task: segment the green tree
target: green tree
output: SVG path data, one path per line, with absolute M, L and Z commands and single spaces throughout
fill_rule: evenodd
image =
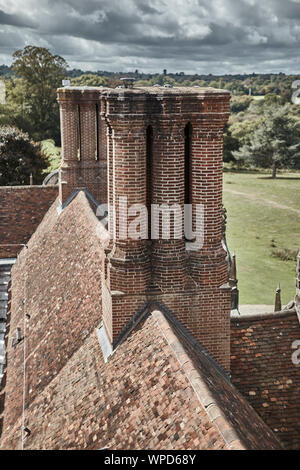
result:
M 0 186 L 11 185 L 18 185 L 29 184 L 31 173 L 35 183 L 41 183 L 43 178 L 42 174 L 43 170 L 47 168 L 48 164 L 47 159 L 40 153 L 40 145 L 32 141 L 27 134 L 14 127 L 8 126 L 0 126 Z
M 108 86 L 109 81 L 108 77 L 105 77 L 99 76 L 95 74 L 84 74 L 80 76 L 75 78 L 71 78 L 71 85 L 74 86 L 93 86 L 97 87 L 102 86 Z
M 22 50 L 17 50 L 13 55 L 14 60 L 13 65 L 13 69 L 17 76 L 22 79 L 22 83 L 24 88 L 23 103 L 24 113 L 31 124 L 26 129 L 35 140 L 40 140 L 48 138 L 54 138 L 56 142 L 59 142 L 60 131 L 59 130 L 59 112 L 58 105 L 56 101 L 56 89 L 61 86 L 62 79 L 66 78 L 66 71 L 67 63 L 63 58 L 57 55 L 52 55 L 48 49 L 29 45 Z
M 230 108 L 232 113 L 238 113 L 242 111 L 244 111 L 248 109 L 250 104 L 252 100 L 252 98 L 247 95 L 243 95 L 245 96 L 241 96 L 233 97 L 231 100 Z
M 29 106 L 27 105 L 28 93 L 24 82 L 25 81 L 19 78 L 11 77 L 6 81 L 6 100 L 5 104 L 0 105 L 0 125 L 10 125 L 26 131 L 31 134 L 33 129 L 33 125 L 28 112 Z
M 266 93 L 264 100 L 266 105 L 268 106 L 275 105 L 279 103 L 279 96 L 275 93 L 268 93 L 267 95 Z
M 47 157 L 49 164 L 48 168 L 42 173 L 48 174 L 59 168 L 61 161 L 61 148 L 56 146 L 54 140 L 50 139 L 46 140 L 45 140 L 40 143 L 41 147 L 41 152 Z
M 233 151 L 237 151 L 240 147 L 240 143 L 238 139 L 232 136 L 231 130 L 228 124 L 227 124 L 224 129 L 224 141 L 223 158 L 224 162 L 235 162 L 236 160 L 233 154 Z
M 272 168 L 272 177 L 276 178 L 276 172 L 278 168 L 296 168 L 299 166 L 300 148 L 300 142 L 299 121 L 295 120 L 289 113 L 290 109 L 289 105 L 283 106 L 267 106 L 264 110 L 264 118 L 251 136 L 248 143 L 244 145 L 237 151 L 233 152 L 234 157 L 238 160 L 249 162 L 260 168 Z

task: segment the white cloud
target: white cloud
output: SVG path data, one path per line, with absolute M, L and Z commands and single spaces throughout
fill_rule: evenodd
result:
M 300 39 L 300 0 L 106 0 L 10 0 L 0 0 L 0 56 L 5 63 L 11 63 L 11 55 L 15 49 L 31 44 L 47 47 L 52 51 L 65 57 L 71 66 L 92 70 L 131 70 L 135 68 L 153 72 L 166 68 L 173 71 L 213 73 L 236 73 L 258 71 L 281 71 L 297 73 L 296 66 L 297 49 Z

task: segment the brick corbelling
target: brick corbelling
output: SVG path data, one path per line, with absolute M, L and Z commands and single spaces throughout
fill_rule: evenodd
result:
M 57 100 L 59 104 L 68 103 L 74 103 L 78 104 L 91 102 L 92 103 L 96 103 L 101 99 L 101 95 L 105 89 L 101 87 L 69 87 L 67 88 L 59 88 L 57 91 Z
M 204 116 L 213 116 L 217 114 L 221 117 L 229 115 L 229 104 L 230 96 L 229 92 L 220 92 L 212 89 L 210 93 L 207 92 L 203 93 L 199 90 L 175 87 L 170 94 L 160 87 L 156 88 L 141 87 L 133 90 L 110 90 L 103 93 L 107 98 L 108 104 L 107 111 L 108 115 L 115 116 L 119 116 L 126 113 L 126 115 L 135 114 L 144 114 L 145 112 L 156 116 L 157 114 L 166 116 L 187 115 L 198 113 L 204 113 Z

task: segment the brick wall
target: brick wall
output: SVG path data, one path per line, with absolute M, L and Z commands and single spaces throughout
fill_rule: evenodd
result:
M 68 89 L 60 89 L 58 93 L 58 101 L 60 105 L 61 132 L 62 150 L 62 162 L 60 168 L 60 200 L 64 204 L 74 190 L 86 188 L 94 197 L 99 203 L 106 203 L 107 199 L 106 166 L 106 158 L 105 141 L 106 127 L 104 124 L 99 97 L 99 93 L 94 89 L 77 89 L 68 94 Z
M 63 203 L 76 187 L 86 187 L 101 202 L 108 202 L 115 207 L 115 213 L 109 210 L 109 230 L 114 239 L 107 260 L 107 273 L 104 277 L 105 308 L 104 320 L 109 337 L 114 342 L 127 322 L 146 301 L 159 298 L 164 299 L 197 339 L 204 341 L 205 345 L 224 367 L 229 368 L 229 317 L 230 307 L 229 290 L 219 289 L 228 282 L 227 266 L 222 245 L 222 177 L 223 128 L 229 116 L 229 93 L 221 90 L 186 88 L 165 89 L 159 88 L 124 89 L 66 88 L 58 90 L 58 99 L 61 109 L 63 160 L 61 168 L 60 196 Z M 119 204 L 120 198 L 126 196 L 128 208 L 134 204 L 160 204 L 176 205 L 183 210 L 185 201 L 186 167 L 186 138 L 185 131 L 187 124 L 191 129 L 189 158 L 190 174 L 189 184 L 190 203 L 204 205 L 204 243 L 201 250 L 186 251 L 183 229 L 183 222 L 178 226 L 172 218 L 168 240 L 160 230 L 158 240 L 133 240 L 120 232 Z M 147 233 L 147 217 L 141 220 L 140 231 Z M 147 129 L 151 126 L 151 145 L 147 139 Z M 128 226 L 135 219 L 136 215 L 130 215 L 128 219 Z M 88 174 L 85 169 L 87 164 L 90 169 Z
M 231 293 L 229 288 L 225 288 L 199 291 L 199 289 L 191 287 L 190 290 L 162 294 L 156 293 L 148 293 L 147 295 L 127 294 L 121 293 L 117 291 L 113 291 L 110 297 L 105 296 L 106 306 L 112 308 L 115 316 L 113 324 L 111 326 L 113 333 L 111 340 L 118 339 L 118 335 L 126 326 L 132 317 L 132 312 L 137 312 L 141 310 L 150 302 L 158 302 L 166 306 L 198 341 L 201 343 L 228 372 L 230 368 L 230 330 L 229 332 L 230 320 L 227 311 Z M 105 313 L 108 318 L 108 322 L 112 320 L 107 311 L 102 313 L 105 321 Z
M 109 157 L 112 176 L 111 192 L 113 201 L 118 201 L 119 196 L 127 196 L 128 206 L 133 203 L 152 204 L 176 205 L 183 210 L 185 199 L 185 129 L 188 123 L 192 127 L 190 158 L 191 172 L 190 184 L 191 204 L 204 204 L 204 243 L 201 250 L 187 251 L 183 232 L 178 238 L 178 230 L 183 228 L 172 220 L 170 227 L 170 239 L 164 239 L 161 230 L 157 240 L 135 242 L 121 239 L 118 230 L 118 209 L 117 205 L 114 247 L 109 257 L 110 287 L 112 291 L 112 320 L 107 328 L 111 337 L 115 339 L 134 313 L 150 300 L 159 300 L 169 307 L 190 331 L 226 369 L 230 369 L 229 337 L 230 291 L 224 286 L 228 280 L 227 266 L 222 245 L 222 174 L 223 128 L 229 114 L 229 94 L 225 92 L 211 91 L 198 92 L 194 89 L 147 90 L 114 90 L 102 92 L 106 98 L 106 118 L 112 130 L 112 151 Z M 151 147 L 152 155 L 147 155 L 147 126 L 151 126 L 153 141 Z M 147 161 L 151 156 L 151 186 L 147 188 Z
M 0 187 L 0 253 L 0 258 L 4 258 L 15 257 L 20 251 L 22 247 L 18 246 L 5 247 L 1 245 L 14 244 L 22 244 L 27 243 L 48 210 L 58 195 L 58 186 L 21 186 L 19 187 Z
M 231 367 L 232 381 L 266 423 L 275 433 L 288 449 L 299 449 L 300 445 L 300 366 L 292 363 L 292 343 L 300 338 L 299 320 L 295 312 L 285 312 L 276 314 L 256 315 L 231 319 Z
M 211 89 L 150 87 L 133 89 L 67 88 L 58 90 L 58 98 L 61 108 L 61 118 L 63 154 L 60 191 L 63 203 L 76 187 L 86 187 L 101 202 L 109 201 L 109 231 L 113 238 L 107 258 L 107 273 L 103 289 L 106 301 L 104 320 L 109 337 L 114 342 L 127 322 L 147 300 L 163 298 L 194 335 L 198 339 L 204 341 L 205 345 L 224 367 L 229 368 L 229 325 L 230 303 L 229 290 L 224 287 L 228 281 L 228 269 L 222 244 L 222 202 L 223 128 L 229 116 L 229 92 Z M 189 201 L 194 206 L 202 204 L 204 209 L 203 247 L 187 252 L 182 222 L 178 224 L 171 218 L 170 235 L 165 236 L 160 227 L 161 223 L 155 224 L 159 231 L 157 239 L 151 241 L 146 239 L 133 240 L 121 231 L 120 214 L 125 205 L 120 203 L 120 198 L 127 197 L 127 208 L 135 204 L 177 205 L 184 212 L 187 184 L 190 196 Z M 143 217 L 140 223 L 140 233 L 147 233 L 148 217 Z M 128 215 L 127 229 L 135 219 L 137 214 Z M 190 129 L 189 151 L 187 151 L 186 126 Z M 90 173 L 85 173 L 85 165 L 89 165 Z M 149 125 L 151 130 L 151 143 L 148 135 Z M 99 194 L 107 190 L 107 198 Z M 104 168 L 103 161 L 107 161 L 107 172 Z M 190 175 L 187 183 L 187 164 Z M 96 162 L 95 153 L 100 158 Z

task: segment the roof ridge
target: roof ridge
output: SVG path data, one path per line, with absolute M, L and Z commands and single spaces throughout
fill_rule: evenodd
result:
M 203 354 L 209 361 L 213 363 L 214 366 L 218 371 L 222 377 L 228 384 L 232 385 L 230 376 L 226 370 L 219 364 L 203 346 L 187 329 L 175 316 L 172 311 L 168 309 L 165 305 L 161 304 L 157 302 L 152 303 L 160 310 L 161 310 L 164 315 L 180 335 L 184 336 L 184 339 L 187 340 L 192 347 L 194 351 Z
M 255 411 L 246 398 L 241 395 L 232 383 L 228 374 L 207 351 L 189 332 L 166 306 L 156 301 L 148 300 L 144 304 L 125 326 L 114 343 L 114 353 L 125 342 L 140 323 L 150 316 L 178 362 L 182 371 L 194 392 L 200 405 L 222 440 L 226 449 L 233 450 L 241 450 L 259 448 L 260 444 L 250 438 L 257 429 L 272 439 L 272 449 L 280 449 L 281 445 L 271 430 Z M 227 414 L 223 409 L 222 402 L 227 401 L 229 392 L 229 399 L 234 399 L 236 394 L 243 409 L 238 410 L 234 406 L 229 409 Z M 249 439 L 245 426 L 252 422 L 254 419 L 254 424 Z M 235 418 L 237 410 L 242 421 Z M 219 391 L 217 387 L 219 382 L 221 387 Z M 266 448 L 263 441 L 261 448 Z
M 274 438 L 278 445 L 278 449 L 282 447 L 274 434 L 245 398 L 241 395 L 232 383 L 228 374 L 193 336 L 189 332 L 180 322 L 169 309 L 163 305 L 159 305 L 156 301 L 156 307 L 162 307 L 152 311 L 152 315 L 158 327 L 172 350 L 184 373 L 191 385 L 201 405 L 222 438 L 227 448 L 231 450 L 237 450 L 248 449 L 247 441 L 244 441 L 242 436 L 237 432 L 235 427 L 229 416 L 226 416 L 214 393 L 210 388 L 208 383 L 204 379 L 205 370 L 198 369 L 190 353 L 194 352 L 199 358 L 202 358 L 202 367 L 207 368 L 210 364 L 213 368 L 213 372 L 217 374 L 223 381 L 244 400 L 256 416 L 257 422 L 262 424 Z M 189 343 L 192 347 L 191 352 L 187 348 Z
M 121 331 L 113 343 L 113 348 L 114 350 L 119 346 L 129 337 L 131 333 L 146 316 L 150 314 L 150 308 L 151 302 L 146 302 L 129 321 Z
M 181 343 L 176 334 L 172 331 L 172 327 L 168 321 L 166 313 L 159 310 L 155 310 L 151 313 L 157 325 L 173 352 L 183 371 L 191 385 L 200 403 L 207 414 L 210 420 L 216 428 L 223 440 L 225 445 L 228 449 L 245 449 L 245 448 L 232 425 L 229 424 L 221 409 L 216 402 L 211 392 L 202 379 L 200 372 L 196 370 L 192 360 Z M 204 353 L 204 347 L 202 352 Z
M 260 313 L 256 313 L 245 315 L 231 315 L 230 320 L 237 323 L 257 320 L 272 319 L 276 318 L 292 316 L 296 314 L 296 310 L 294 307 L 293 309 L 278 311 L 280 312 Z
M 81 192 L 85 193 L 87 199 L 91 201 L 98 207 L 100 204 L 86 188 L 75 188 L 73 192 L 69 195 L 65 202 L 60 204 L 60 206 L 58 209 L 59 213 L 61 213 L 73 200 L 77 195 L 78 194 Z

